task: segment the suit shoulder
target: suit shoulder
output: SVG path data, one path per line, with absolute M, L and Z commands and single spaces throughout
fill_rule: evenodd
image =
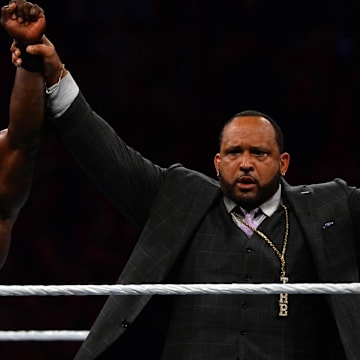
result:
M 349 186 L 346 181 L 340 178 L 336 178 L 330 181 L 319 183 L 307 184 L 295 186 L 291 186 L 291 192 L 299 193 L 303 194 L 310 193 L 316 196 L 324 196 L 334 198 L 340 197 L 341 198 L 349 196 L 349 194 L 354 192 L 359 192 L 357 188 Z
M 327 182 L 309 185 L 310 187 L 314 189 L 314 191 L 321 191 L 330 192 L 332 191 L 337 192 L 339 191 L 347 193 L 357 189 L 356 188 L 356 187 L 348 185 L 348 184 L 344 179 L 338 178 L 336 178 L 332 180 Z
M 166 178 L 168 182 L 184 183 L 186 187 L 199 185 L 219 188 L 219 182 L 205 174 L 185 167 L 182 164 L 178 163 L 171 166 L 167 169 L 167 173 Z
M 290 187 L 294 190 L 300 190 L 304 189 L 315 190 L 327 190 L 332 189 L 349 187 L 346 181 L 340 178 L 336 178 L 332 180 L 331 181 L 318 183 L 306 184 L 291 186 L 290 184 Z

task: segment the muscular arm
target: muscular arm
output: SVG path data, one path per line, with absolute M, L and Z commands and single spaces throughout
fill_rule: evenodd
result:
M 44 85 L 43 77 L 38 73 L 29 72 L 21 68 L 17 68 L 16 75 L 10 101 L 10 119 L 8 128 L 0 132 L 0 219 L 2 219 L 14 216 L 24 204 L 28 195 L 36 153 L 41 141 L 41 135 L 42 123 L 44 115 L 44 91 L 33 91 L 36 89 L 43 89 Z
M 9 117 L 9 123 L 8 128 L 0 131 L 0 268 L 6 259 L 10 242 L 12 228 L 20 210 L 26 202 L 29 194 L 36 154 L 41 142 L 42 124 L 43 124 L 45 103 L 44 92 L 44 76 L 39 72 L 30 72 L 22 68 L 17 68 L 14 83 L 10 100 Z M 5 25 L 4 19 L 10 19 L 5 15 L 6 10 L 2 9 L 2 25 Z
M 0 268 L 6 259 L 9 247 L 12 228 L 18 214 L 28 197 L 30 189 L 36 153 L 41 141 L 41 127 L 43 118 L 44 100 L 43 91 L 33 92 L 34 88 L 42 89 L 44 85 L 43 77 L 38 73 L 31 73 L 19 67 L 16 72 L 15 80 L 10 102 L 10 120 L 8 128 L 0 132 Z

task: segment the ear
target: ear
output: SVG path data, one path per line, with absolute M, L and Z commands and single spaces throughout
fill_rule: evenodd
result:
M 285 152 L 280 155 L 280 171 L 282 176 L 286 176 L 285 175 L 288 169 L 290 162 L 290 154 L 286 152 Z
M 214 158 L 214 166 L 217 174 L 219 174 L 220 160 L 220 155 L 221 154 L 217 153 Z

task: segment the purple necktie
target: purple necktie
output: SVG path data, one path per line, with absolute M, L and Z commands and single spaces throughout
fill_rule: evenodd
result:
M 240 211 L 239 208 L 233 210 L 238 214 L 241 213 L 243 214 L 243 218 L 245 222 L 254 228 L 257 228 L 258 224 L 259 223 L 255 220 L 255 216 L 258 212 L 260 208 L 256 208 L 248 212 L 241 208 L 240 207 Z M 252 230 L 247 226 L 244 223 L 240 222 L 239 228 L 243 230 L 248 237 L 251 237 L 253 233 L 253 230 Z

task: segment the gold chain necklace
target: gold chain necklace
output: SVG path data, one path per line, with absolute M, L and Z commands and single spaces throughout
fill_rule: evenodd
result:
M 284 284 L 288 282 L 288 278 L 286 275 L 286 260 L 285 256 L 287 247 L 289 230 L 289 219 L 288 210 L 285 204 L 281 204 L 285 212 L 285 231 L 283 244 L 281 253 L 277 248 L 274 243 L 262 232 L 258 230 L 249 224 L 235 212 L 233 212 L 234 216 L 246 226 L 261 237 L 271 247 L 278 257 L 280 261 L 281 265 L 280 274 L 280 281 Z M 279 316 L 287 317 L 288 313 L 288 294 L 281 292 L 279 300 Z

